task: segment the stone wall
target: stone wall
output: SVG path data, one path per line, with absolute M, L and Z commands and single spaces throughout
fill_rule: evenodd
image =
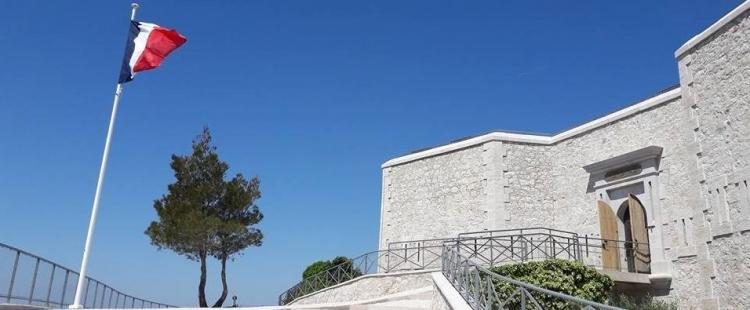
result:
M 692 222 L 692 216 L 687 210 L 700 201 L 697 172 L 689 127 L 690 118 L 680 98 L 614 123 L 608 126 L 561 142 L 556 145 L 554 172 L 554 196 L 559 207 L 555 209 L 554 226 L 599 238 L 599 227 L 598 214 L 595 210 L 596 197 L 592 191 L 587 189 L 589 174 L 579 167 L 652 145 L 663 147 L 658 169 L 658 178 L 653 182 L 644 182 L 651 199 L 643 202 L 650 212 L 647 217 L 652 257 L 652 273 L 671 274 L 673 284 L 667 293 L 684 307 L 692 304 L 692 299 L 700 295 L 700 286 L 684 284 L 696 278 L 694 273 L 673 272 L 681 270 L 693 270 L 693 251 L 684 251 L 685 248 L 695 247 L 690 237 L 691 230 L 685 228 Z
M 582 167 L 592 163 L 652 145 L 664 148 L 659 165 L 660 184 L 652 184 L 660 187 L 657 202 L 660 206 L 659 222 L 652 221 L 651 236 L 661 240 L 664 246 L 652 249 L 680 264 L 678 256 L 691 251 L 676 251 L 687 244 L 679 240 L 691 240 L 682 228 L 683 219 L 691 220 L 686 206 L 699 202 L 697 175 L 691 133 L 684 128 L 689 128 L 690 116 L 678 96 L 653 108 L 598 128 L 549 145 L 544 145 L 506 141 L 490 143 L 502 143 L 494 156 L 500 158 L 499 164 L 492 166 L 482 164 L 488 160 L 477 155 L 470 156 L 461 153 L 474 153 L 490 149 L 487 144 L 390 168 L 390 176 L 396 170 L 414 172 L 418 166 L 419 173 L 435 177 L 443 172 L 438 162 L 451 167 L 446 176 L 437 177 L 447 183 L 432 186 L 456 187 L 451 182 L 455 175 L 471 176 L 475 180 L 483 177 L 486 185 L 480 196 L 460 203 L 464 208 L 491 213 L 494 208 L 503 215 L 493 222 L 486 215 L 487 223 L 472 220 L 483 213 L 457 212 L 446 214 L 438 211 L 450 206 L 442 205 L 440 200 L 430 200 L 430 204 L 411 204 L 407 201 L 400 201 L 398 213 L 391 212 L 390 216 L 399 215 L 398 221 L 385 220 L 384 223 L 409 227 L 401 236 L 388 235 L 390 240 L 409 240 L 410 234 L 422 238 L 451 237 L 460 232 L 487 229 L 503 229 L 542 226 L 577 232 L 582 235 L 600 236 L 595 194 L 589 190 L 589 175 Z M 427 196 L 430 190 L 422 187 L 425 181 L 419 179 L 391 178 L 389 186 L 403 192 L 409 190 Z M 694 291 L 674 291 L 673 295 L 694 296 Z M 493 192 L 500 196 L 499 203 L 489 203 L 499 200 L 488 196 Z M 491 176 L 497 176 L 500 181 L 490 183 Z M 669 274 L 669 265 L 662 266 L 662 271 Z M 419 212 L 427 217 L 415 217 L 413 212 Z
M 292 303 L 292 305 L 324 304 L 327 303 L 350 302 L 365 300 L 422 288 L 433 286 L 431 271 L 419 271 L 417 272 L 408 272 L 366 275 L 313 293 L 299 298 Z
M 380 249 L 387 248 L 387 242 L 446 237 L 452 237 L 461 232 L 469 230 L 484 230 L 487 220 L 487 212 L 483 206 L 483 199 L 486 194 L 486 183 L 483 179 L 482 160 L 483 151 L 481 147 L 474 147 L 402 165 L 383 169 L 383 197 L 381 215 Z
M 504 142 L 506 152 L 504 170 L 504 177 L 506 184 L 507 201 L 505 205 L 505 211 L 507 215 L 502 223 L 497 229 L 519 228 L 541 226 L 552 227 L 554 215 L 553 177 L 552 173 L 553 163 L 551 156 L 552 148 L 548 146 Z
M 746 293 L 750 285 L 750 190 L 747 185 L 750 174 L 750 10 L 750 4 L 746 2 L 710 28 L 689 42 L 676 53 L 678 59 L 681 83 L 686 104 L 692 115 L 691 127 L 697 147 L 695 157 L 698 163 L 701 203 L 695 204 L 691 210 L 694 220 L 695 258 L 700 280 L 701 305 L 705 308 L 750 309 L 750 299 Z
M 555 202 L 559 207 L 555 209 L 554 226 L 571 229 L 575 228 L 578 233 L 598 236 L 599 228 L 595 202 L 597 198 L 589 188 L 589 175 L 582 167 L 592 163 L 601 161 L 618 155 L 654 145 L 663 148 L 659 165 L 661 186 L 662 209 L 667 219 L 678 215 L 672 212 L 691 202 L 695 202 L 695 198 L 691 199 L 697 188 L 691 177 L 696 171 L 693 157 L 687 149 L 690 142 L 689 133 L 685 131 L 689 118 L 682 105 L 680 99 L 675 99 L 651 110 L 645 111 L 596 130 L 560 142 L 554 146 L 555 161 L 550 173 L 554 178 L 553 195 Z

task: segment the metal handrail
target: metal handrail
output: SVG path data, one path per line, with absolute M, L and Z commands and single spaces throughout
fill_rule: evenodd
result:
M 25 304 L 63 308 L 67 307 L 72 299 L 79 273 L 71 269 L 44 258 L 15 247 L 0 242 L 0 250 L 10 254 L 12 265 L 9 274 L 9 280 L 7 288 L 0 290 L 0 302 L 11 304 Z M 83 304 L 85 308 L 154 308 L 175 307 L 169 305 L 135 297 L 121 292 L 104 283 L 87 276 Z M 25 261 L 29 261 L 33 267 L 29 266 L 29 271 L 19 267 Z M 40 274 L 49 273 L 45 281 L 40 281 Z M 28 289 L 24 292 L 20 292 L 22 284 L 28 284 Z M 32 273 L 27 277 L 19 277 L 25 272 Z M 28 283 L 17 283 L 24 280 Z
M 479 266 L 488 267 L 511 263 L 551 259 L 563 259 L 579 261 L 590 266 L 610 270 L 601 263 L 601 250 L 605 247 L 617 247 L 625 250 L 626 260 L 633 258 L 628 256 L 628 249 L 634 249 L 644 245 L 647 249 L 649 244 L 617 240 L 609 240 L 578 235 L 578 233 L 542 227 L 526 228 L 460 233 L 457 238 L 441 238 L 391 242 L 385 250 L 369 252 L 302 280 L 279 296 L 279 305 L 286 305 L 303 296 L 352 279 L 364 274 L 375 273 L 385 273 L 394 271 L 439 268 L 443 262 L 442 247 L 447 244 L 453 245 L 460 254 Z M 624 271 L 622 267 L 616 271 L 634 272 L 629 270 L 628 265 Z
M 460 254 L 457 245 L 446 244 L 443 250 L 442 273 L 470 306 L 473 310 L 502 309 L 512 307 L 524 310 L 528 308 L 539 309 L 544 309 L 540 304 L 539 298 L 542 296 L 555 298 L 571 306 L 576 306 L 580 309 L 597 309 L 624 310 L 620 308 L 591 301 L 546 289 L 497 274 L 465 257 Z M 504 295 L 497 292 L 497 286 L 503 284 L 511 287 L 513 293 Z
M 636 253 L 640 253 L 650 264 L 650 250 L 646 250 L 646 253 L 641 253 L 641 249 L 650 249 L 650 244 L 646 242 L 639 242 L 607 239 L 585 236 L 578 236 L 580 247 L 580 256 L 585 264 L 604 270 L 627 272 L 637 272 L 632 264 L 635 259 Z M 616 248 L 619 254 L 624 256 L 626 264 L 622 265 L 618 268 L 613 268 L 602 264 L 601 258 L 605 248 Z
M 404 247 L 408 247 L 416 244 L 418 246 L 438 246 L 442 244 L 447 241 L 453 241 L 457 238 L 433 238 L 431 239 L 420 239 L 404 241 L 397 241 L 389 242 L 387 248 L 390 249 L 403 249 Z
M 442 244 L 431 246 L 424 246 L 416 248 L 402 248 L 372 251 L 359 256 L 303 279 L 289 289 L 280 294 L 278 300 L 278 305 L 286 305 L 304 296 L 331 286 L 342 283 L 367 274 L 414 270 L 435 269 L 440 269 L 442 249 Z
M 550 259 L 564 259 L 581 261 L 580 248 L 577 234 L 548 228 L 535 227 L 529 228 L 467 233 L 461 234 L 455 242 L 458 251 L 479 264 L 490 267 L 508 263 Z
M 550 234 L 554 233 L 557 235 L 573 237 L 577 237 L 579 235 L 577 233 L 568 231 L 544 227 L 528 227 L 524 228 L 519 228 L 496 230 L 474 231 L 470 232 L 466 232 L 458 234 L 458 239 L 467 238 L 474 238 L 471 236 L 477 237 L 489 234 L 491 236 L 516 235 L 520 234 L 523 235 L 524 233 L 529 234 L 541 232 L 546 232 Z

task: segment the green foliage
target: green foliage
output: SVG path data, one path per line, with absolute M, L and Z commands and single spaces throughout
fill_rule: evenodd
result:
M 255 203 L 260 197 L 259 180 L 256 176 L 250 180 L 246 180 L 242 174 L 237 174 L 230 181 L 224 182 L 220 200 L 213 206 L 212 213 L 224 224 L 217 230 L 215 243 L 210 254 L 220 260 L 225 260 L 240 252 L 250 246 L 261 246 L 263 235 L 260 230 L 252 226 L 257 224 L 263 219 L 263 215 Z
M 607 300 L 614 283 L 608 276 L 601 274 L 594 269 L 576 261 L 553 259 L 548 260 L 511 264 L 495 267 L 491 269 L 495 273 L 543 288 L 592 301 L 603 303 Z M 558 298 L 537 293 L 532 293 L 544 309 L 570 309 L 571 305 Z M 504 300 L 516 292 L 512 286 L 506 282 L 497 281 L 495 287 L 500 299 Z M 511 309 L 519 308 L 520 300 L 517 296 L 506 306 Z
M 315 276 L 320 279 L 315 279 L 316 282 L 327 282 L 327 286 L 328 286 L 352 279 L 362 275 L 362 273 L 359 269 L 355 268 L 351 259 L 343 256 L 338 256 L 330 260 L 322 261 L 317 261 L 311 264 L 303 271 L 302 278 L 305 279 Z
M 303 281 L 307 282 L 304 286 L 305 292 L 295 292 L 294 296 L 287 296 L 291 299 L 316 291 L 353 279 L 362 275 L 362 271 L 355 267 L 352 260 L 343 256 L 338 256 L 333 259 L 325 261 L 317 261 L 309 265 L 304 271 L 302 275 Z
M 207 256 L 212 256 L 221 261 L 221 277 L 223 288 L 222 294 L 214 306 L 221 306 L 227 295 L 226 272 L 226 261 L 239 254 L 249 246 L 261 246 L 263 236 L 260 230 L 254 227 L 264 217 L 255 203 L 260 197 L 259 180 L 256 176 L 248 181 L 242 174 L 237 174 L 229 180 L 224 180 L 230 165 L 220 160 L 208 129 L 204 128 L 203 132 L 193 142 L 191 155 L 171 155 L 171 167 L 174 172 L 175 181 L 168 185 L 168 193 L 156 200 L 153 205 L 158 217 L 157 221 L 152 221 L 144 233 L 150 237 L 151 243 L 159 249 L 169 249 L 201 264 L 201 276 L 199 284 L 199 303 L 201 307 L 207 306 L 205 299 L 206 263 Z
M 305 284 L 290 292 L 281 303 L 286 304 L 292 301 L 296 298 L 355 278 L 361 276 L 362 272 L 358 269 L 354 267 L 352 260 L 343 256 L 338 256 L 330 260 L 323 260 L 314 262 L 305 268 L 302 274 L 302 280 Z
M 342 274 L 345 279 L 344 281 L 358 277 L 362 275 L 362 272 L 358 269 L 354 267 L 352 260 L 346 257 L 342 256 L 336 256 L 331 262 L 331 268 L 337 268 Z
M 329 261 L 316 261 L 307 267 L 304 271 L 302 276 L 304 280 L 305 279 L 322 272 L 332 267 L 331 262 Z
M 636 298 L 630 297 L 623 295 L 615 295 L 611 296 L 609 304 L 615 306 L 626 309 L 641 310 L 677 310 L 678 308 L 676 302 L 662 301 L 653 299 L 653 297 L 649 295 L 641 298 Z

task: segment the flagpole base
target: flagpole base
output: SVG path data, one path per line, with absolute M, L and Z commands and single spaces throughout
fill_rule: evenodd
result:
M 68 309 L 82 309 L 85 308 L 81 305 L 80 305 L 73 304 L 68 306 Z

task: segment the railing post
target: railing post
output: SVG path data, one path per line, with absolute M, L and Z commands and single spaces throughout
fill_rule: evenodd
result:
M 31 284 L 31 286 L 28 301 L 29 304 L 32 304 L 35 287 L 38 271 L 40 260 L 37 256 L 35 264 L 35 267 Z
M 526 251 L 527 252 L 526 255 L 525 260 L 527 260 L 530 258 L 528 257 L 529 255 L 531 256 L 531 260 L 533 260 L 534 247 L 533 238 L 534 237 L 530 237 L 530 243 L 532 247 L 530 254 L 529 252 L 528 245 Z
M 48 285 L 48 291 L 46 297 L 46 306 L 49 306 L 50 304 L 50 300 L 53 282 L 54 282 L 54 277 L 56 270 L 56 265 L 53 264 Z
M 88 294 L 90 286 L 91 279 L 89 278 L 84 279 L 88 282 L 86 282 L 86 287 L 84 293 L 85 294 L 84 297 L 83 304 L 84 308 L 86 307 L 86 303 L 88 298 Z M 81 276 L 79 272 L 79 277 Z
M 417 262 L 421 261 L 420 260 L 420 256 L 422 248 L 420 243 L 418 241 L 417 246 Z
M 569 259 L 576 260 L 577 260 L 578 253 L 577 242 L 578 244 L 577 234 L 573 234 L 572 236 L 568 236 L 568 248 L 569 254 L 568 252 Z M 570 252 L 570 251 L 572 247 L 573 252 Z
M 10 303 L 11 301 L 12 292 L 14 285 L 15 278 L 17 270 L 19 258 L 20 258 L 20 251 L 16 251 L 16 255 L 12 272 L 10 280 L 10 284 L 8 290 L 7 299 L 7 303 Z
M 387 249 L 385 253 L 385 270 L 391 269 L 391 249 Z M 380 269 L 380 266 L 378 266 L 378 269 Z
M 589 240 L 588 233 L 585 237 L 585 243 L 586 253 L 586 257 L 590 256 L 589 249 Z
M 365 254 L 364 259 L 364 268 L 363 273 L 366 274 L 368 273 L 368 254 Z
M 108 306 L 106 307 L 111 308 L 112 306 L 112 298 L 114 294 L 114 291 L 111 287 L 110 290 L 110 294 L 108 300 Z
M 105 298 L 108 287 L 107 285 L 103 284 L 103 286 L 102 295 L 100 300 L 100 304 L 99 308 L 103 308 Z
M 555 256 L 557 255 L 556 250 L 556 241 L 550 234 L 551 245 L 550 245 L 552 253 L 552 257 L 554 258 L 558 258 Z
M 495 262 L 493 247 L 494 249 L 494 239 L 493 239 L 490 237 L 488 240 L 489 244 L 490 256 L 490 267 L 494 267 L 494 260 Z M 490 235 L 491 236 L 491 232 Z
M 96 302 L 98 297 L 98 292 L 99 282 L 97 281 L 95 281 L 95 286 L 94 297 L 92 303 L 92 307 L 94 307 L 96 306 Z
M 67 288 L 67 284 L 70 272 L 71 271 L 66 269 L 65 277 L 64 278 L 62 292 L 61 296 L 60 303 L 61 308 L 64 307 L 64 302 Z

